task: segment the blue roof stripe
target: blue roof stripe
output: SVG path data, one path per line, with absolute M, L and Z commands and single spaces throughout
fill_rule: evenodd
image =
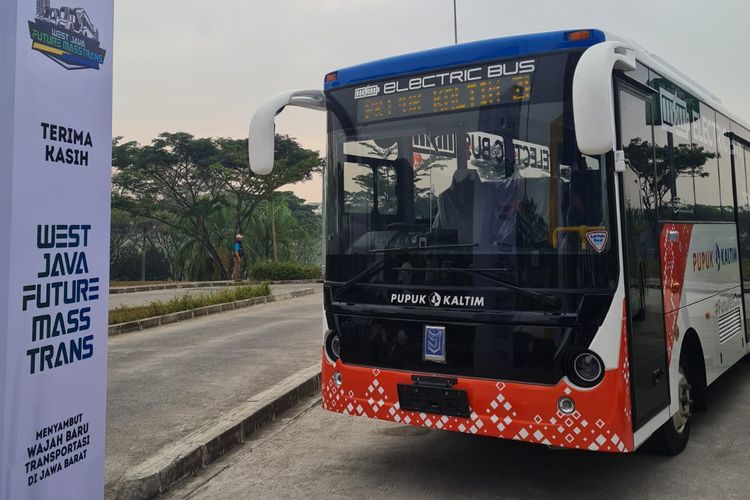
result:
M 530 54 L 537 54 L 588 47 L 606 40 L 605 34 L 599 30 L 590 30 L 592 35 L 588 40 L 578 41 L 567 41 L 564 34 L 574 30 L 559 31 L 506 37 L 460 44 L 397 56 L 340 69 L 337 81 L 324 83 L 325 90 L 365 81 L 370 81 L 407 74 L 427 71 L 438 68 L 468 64 Z

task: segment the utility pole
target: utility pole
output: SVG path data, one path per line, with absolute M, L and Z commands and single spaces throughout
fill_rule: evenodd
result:
M 147 236 L 147 230 L 145 222 L 142 227 L 143 231 L 142 236 L 142 247 L 140 267 L 140 280 L 145 282 L 146 278 L 146 258 Z
M 457 44 L 457 14 L 456 1 L 458 0 L 453 0 L 453 7 L 454 27 L 454 43 Z
M 274 199 L 274 195 L 275 194 L 271 193 L 270 201 L 271 211 L 271 223 L 272 243 L 272 247 L 273 261 L 278 263 L 278 258 L 277 239 L 276 235 L 275 214 Z

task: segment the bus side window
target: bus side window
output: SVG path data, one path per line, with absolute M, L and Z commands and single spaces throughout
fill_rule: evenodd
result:
M 660 220 L 693 220 L 695 216 L 695 188 L 693 180 L 693 163 L 690 122 L 682 121 L 670 125 L 660 122 L 655 122 L 653 128 L 655 151 L 657 188 L 655 193 L 658 207 Z M 685 99 L 684 91 L 655 72 L 651 72 L 651 83 L 672 100 Z M 661 99 L 657 101 L 661 105 Z
M 722 219 L 720 176 L 715 132 L 709 124 L 715 124 L 716 116 L 715 112 L 700 102 L 700 117 L 691 122 L 691 130 L 692 144 L 690 173 L 694 179 L 696 200 L 695 215 L 695 220 L 702 221 L 718 221 Z
M 716 113 L 716 131 L 718 147 L 719 178 L 720 182 L 722 214 L 723 221 L 734 221 L 734 204 L 731 161 L 729 138 L 725 134 L 730 131 L 730 121 L 720 113 Z

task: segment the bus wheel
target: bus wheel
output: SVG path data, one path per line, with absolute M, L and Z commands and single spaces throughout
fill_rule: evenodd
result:
M 692 395 L 692 387 L 687 374 L 691 373 L 681 364 L 679 371 L 678 399 L 679 405 L 677 412 L 655 432 L 652 438 L 652 444 L 656 452 L 667 455 L 676 455 L 684 450 L 689 439 L 693 404 Z

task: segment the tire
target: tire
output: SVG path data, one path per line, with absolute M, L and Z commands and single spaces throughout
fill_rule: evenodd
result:
M 685 448 L 689 440 L 692 419 L 693 403 L 691 393 L 692 387 L 690 383 L 690 371 L 683 361 L 682 357 L 680 364 L 680 377 L 678 393 L 680 407 L 673 417 L 663 424 L 651 437 L 651 443 L 653 450 L 660 454 L 674 456 L 682 452 Z

